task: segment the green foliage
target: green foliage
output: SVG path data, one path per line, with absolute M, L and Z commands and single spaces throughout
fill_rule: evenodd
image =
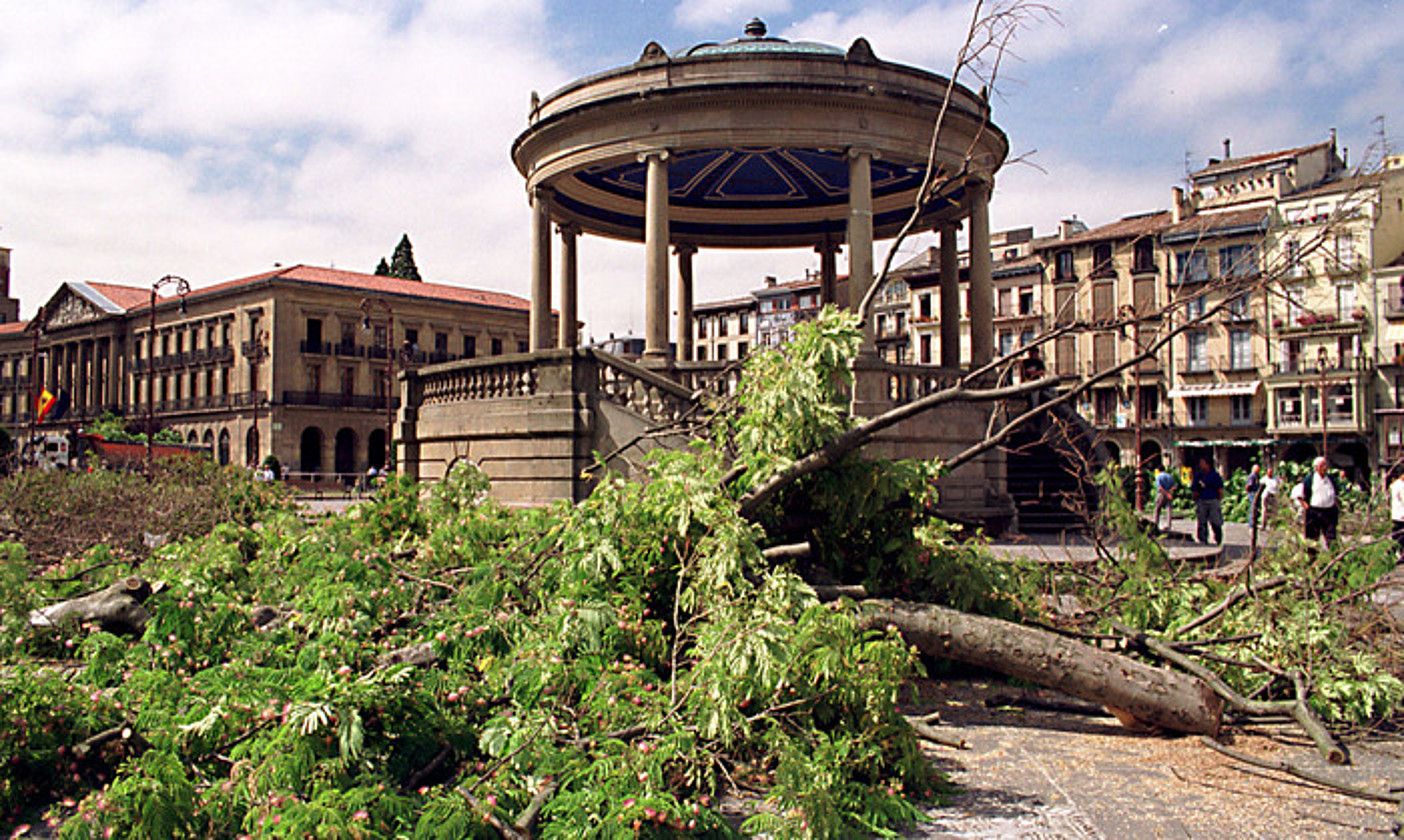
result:
M 414 257 L 412 245 L 407 234 L 404 234 L 394 250 L 389 263 L 382 258 L 376 267 L 375 274 L 379 276 L 386 276 L 409 280 L 418 281 L 422 279 L 417 268 Z
M 138 429 L 142 424 L 138 422 L 132 422 L 110 411 L 93 420 L 86 423 L 83 430 L 88 433 L 100 435 L 104 440 L 116 442 L 145 443 L 147 436 L 145 432 Z M 185 442 L 179 432 L 171 428 L 162 428 L 156 432 L 153 441 L 157 443 L 181 444 Z
M 1224 637 L 1238 639 L 1213 647 L 1220 659 L 1204 661 L 1240 693 L 1265 698 L 1292 698 L 1296 687 L 1280 674 L 1298 672 L 1309 683 L 1313 707 L 1328 721 L 1358 723 L 1381 719 L 1404 701 L 1404 683 L 1381 666 L 1375 646 L 1349 629 L 1353 626 L 1353 597 L 1395 567 L 1395 548 L 1372 523 L 1381 520 L 1363 515 L 1368 499 L 1339 480 L 1345 505 L 1344 538 L 1338 552 L 1310 556 L 1300 535 L 1299 514 L 1284 500 L 1298 471 L 1287 471 L 1274 520 L 1264 524 L 1262 543 L 1271 546 L 1252 571 L 1256 580 L 1284 574 L 1290 583 L 1242 600 L 1219 619 L 1188 634 L 1179 631 L 1225 597 L 1241 582 L 1206 576 L 1172 562 L 1163 547 L 1146 533 L 1111 472 L 1098 477 L 1106 502 L 1103 515 L 1110 530 L 1120 538 L 1114 564 L 1096 576 L 1084 571 L 1077 581 L 1061 581 L 1098 613 L 1110 615 L 1126 625 L 1171 639 Z M 1267 663 L 1276 671 L 1224 664 L 1222 660 Z M 1238 489 L 1242 491 L 1242 474 L 1236 474 Z

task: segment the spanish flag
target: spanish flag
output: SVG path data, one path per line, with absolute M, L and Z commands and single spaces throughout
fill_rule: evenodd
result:
M 42 423 L 53 407 L 56 401 L 55 395 L 46 388 L 43 388 L 38 398 L 36 409 L 36 422 Z

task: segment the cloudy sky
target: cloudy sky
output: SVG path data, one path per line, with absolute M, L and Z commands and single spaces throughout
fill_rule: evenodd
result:
M 508 159 L 509 142 L 524 128 L 531 91 L 548 92 L 574 77 L 634 61 L 650 39 L 672 50 L 735 36 L 752 15 L 763 16 L 775 35 L 844 45 L 865 35 L 878 55 L 947 73 L 970 12 L 965 0 L 266 0 L 0 1 L 0 245 L 14 248 L 14 286 L 27 314 L 63 279 L 103 280 L 143 285 L 166 273 L 182 274 L 198 286 L 298 262 L 368 271 L 408 231 L 425 279 L 526 293 L 529 219 L 521 180 Z M 1354 163 L 1374 150 L 1382 126 L 1397 151 L 1404 148 L 1404 1 L 1053 0 L 1059 19 L 1039 21 L 1019 37 L 995 95 L 995 118 L 1030 165 L 1008 167 L 998 181 L 993 212 L 995 226 L 1033 225 L 1042 233 L 1072 213 L 1093 224 L 1166 205 L 1170 188 L 1231 138 L 1235 155 L 1314 142 L 1335 126 Z M 582 313 L 593 335 L 642 330 L 642 248 L 586 238 L 581 245 Z M 698 299 L 728 296 L 756 287 L 765 273 L 796 277 L 815 258 L 811 252 L 712 252 L 698 256 Z

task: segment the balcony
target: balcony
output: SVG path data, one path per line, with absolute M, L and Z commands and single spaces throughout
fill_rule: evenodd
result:
M 317 392 L 283 391 L 283 404 L 291 406 L 311 406 L 337 409 L 382 410 L 386 409 L 386 400 L 383 396 Z M 398 407 L 398 399 L 394 403 Z
M 354 341 L 343 341 L 333 346 L 332 351 L 336 356 L 351 357 L 364 357 L 366 348 L 356 344 Z
M 996 309 L 994 316 L 995 321 L 1042 321 L 1043 313 L 1033 308 L 1025 310 L 1015 306 L 1011 306 Z
M 332 346 L 330 342 L 319 341 L 302 340 L 299 345 L 301 353 L 311 355 L 331 355 L 332 351 Z
M 1277 318 L 1272 324 L 1277 328 L 1280 335 L 1285 336 L 1327 334 L 1345 334 L 1362 333 L 1367 315 L 1364 309 L 1358 308 L 1352 312 L 1350 319 L 1342 318 L 1331 312 L 1305 312 L 1299 315 L 1291 322 L 1281 322 Z
M 1372 371 L 1374 366 L 1372 359 L 1367 354 L 1348 354 L 1325 357 L 1323 366 L 1321 358 L 1305 354 L 1299 357 L 1276 360 L 1273 365 L 1273 375 L 1278 376 L 1303 377 L 1347 373 L 1362 373 Z
M 1179 366 L 1178 373 L 1182 376 L 1195 376 L 1212 374 L 1218 369 L 1207 356 L 1203 358 L 1186 360 Z

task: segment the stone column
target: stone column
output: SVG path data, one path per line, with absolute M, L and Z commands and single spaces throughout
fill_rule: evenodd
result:
M 857 309 L 873 283 L 873 222 L 871 176 L 872 152 L 851 148 L 848 153 L 849 171 L 849 213 L 847 230 L 849 260 L 848 307 Z M 863 323 L 863 343 L 859 353 L 876 354 L 871 316 Z
M 550 346 L 551 286 L 551 249 L 550 192 L 547 188 L 536 187 L 531 194 L 532 218 L 532 259 L 529 334 L 528 349 L 533 352 L 546 349 Z M 390 352 L 395 350 L 392 337 L 390 341 Z
M 693 335 L 693 293 L 694 289 L 693 258 L 697 251 L 697 246 L 684 243 L 675 247 L 674 251 L 678 259 L 678 311 L 676 327 L 677 333 L 677 361 L 690 361 L 694 358 Z
M 572 224 L 562 224 L 558 229 L 562 244 L 562 261 L 560 273 L 560 307 L 558 329 L 558 347 L 563 348 L 574 348 L 578 346 L 578 239 L 581 228 Z
M 820 256 L 820 296 L 821 304 L 837 303 L 837 274 L 836 261 L 838 246 L 832 237 L 826 236 L 815 249 Z
M 961 312 L 957 228 L 953 222 L 939 227 L 940 291 L 940 364 L 945 367 L 959 367 L 961 363 Z
M 970 188 L 970 306 L 971 328 L 971 365 L 979 367 L 993 358 L 993 294 L 988 203 L 990 195 L 990 185 L 985 182 L 974 182 Z
M 645 337 L 644 362 L 666 366 L 669 349 L 668 332 L 668 281 L 669 267 L 668 252 L 669 240 L 668 153 L 664 151 L 653 151 L 639 155 L 647 164 L 644 225 L 646 260 L 645 319 Z

